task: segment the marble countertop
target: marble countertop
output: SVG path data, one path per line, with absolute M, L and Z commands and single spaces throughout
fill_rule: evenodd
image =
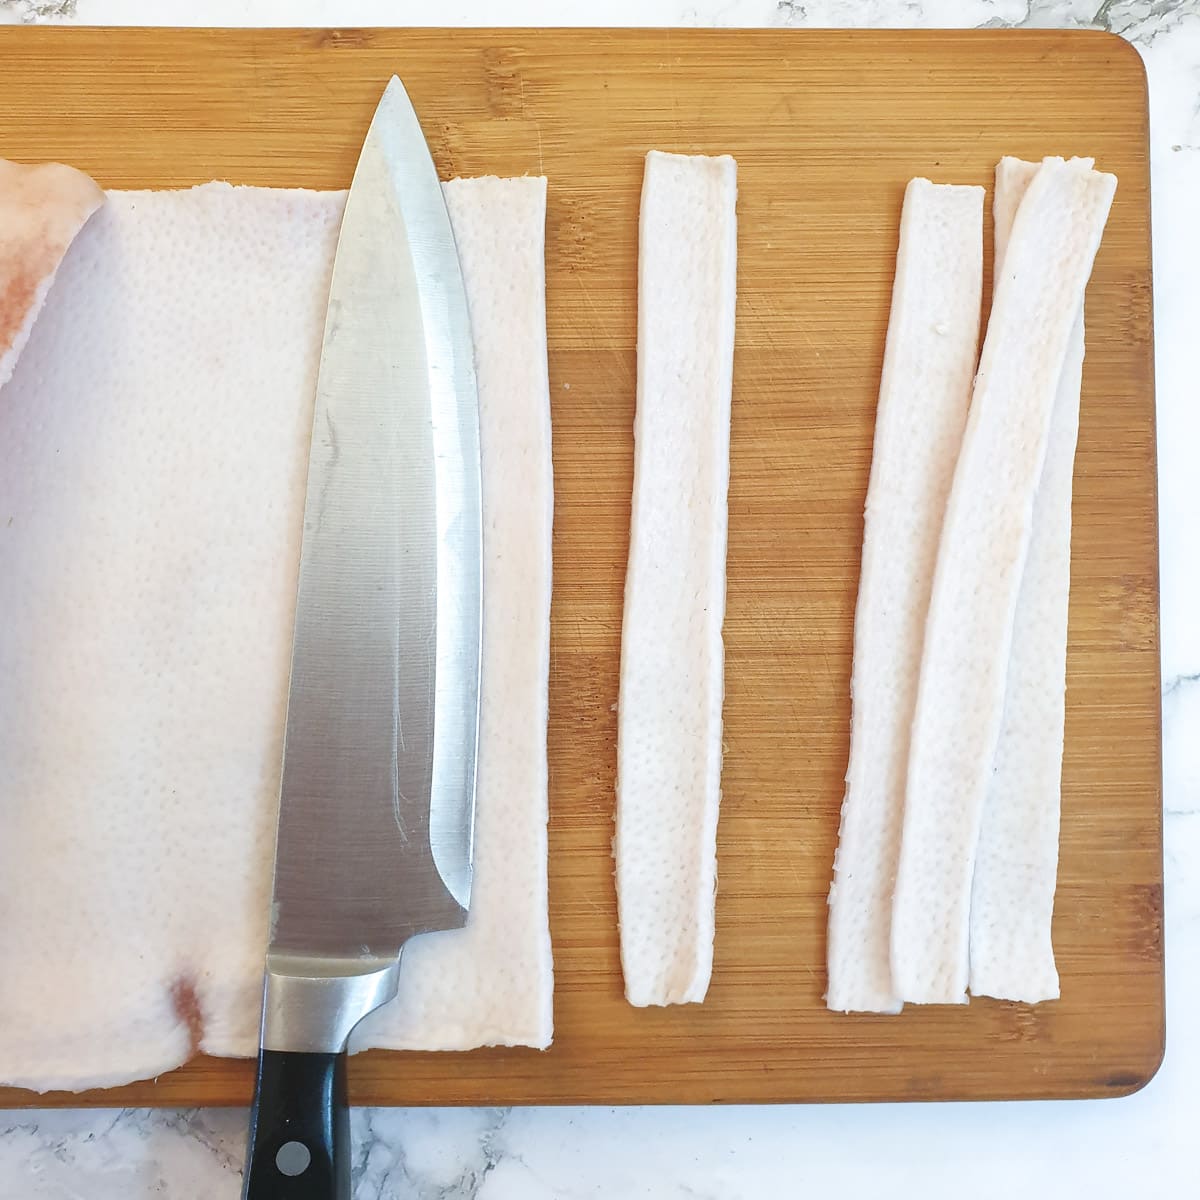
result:
M 1200 557 L 1194 542 L 1200 517 L 1200 476 L 1193 461 L 1200 442 L 1200 405 L 1196 404 L 1195 280 L 1200 277 L 1200 0 L 630 0 L 569 6 L 558 0 L 424 0 L 402 5 L 383 0 L 112 0 L 0 0 L 0 22 L 40 20 L 89 23 L 214 25 L 533 24 L 785 26 L 1018 26 L 1103 28 L 1129 38 L 1142 52 L 1150 79 L 1160 484 L 1168 1048 L 1163 1068 L 1146 1089 L 1127 1099 L 1063 1103 L 629 1109 L 595 1108 L 355 1110 L 357 1198 L 375 1200 L 585 1200 L 607 1196 L 715 1200 L 830 1194 L 841 1198 L 973 1196 L 1183 1197 L 1196 1195 L 1196 1148 L 1200 1118 L 1200 1016 L 1193 1015 L 1200 984 Z M 0 1111 L 0 1200 L 230 1200 L 239 1195 L 245 1132 L 244 1110 Z

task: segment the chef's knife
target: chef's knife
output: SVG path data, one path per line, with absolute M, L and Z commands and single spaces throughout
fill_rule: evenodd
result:
M 348 195 L 332 276 L 311 442 L 284 754 L 259 1064 L 244 1189 L 244 1200 L 347 1200 L 350 1184 L 344 1069 L 347 1038 L 361 1018 L 396 995 L 401 948 L 411 935 L 462 926 L 470 901 L 481 620 L 481 513 L 477 399 L 467 307 L 457 254 L 440 184 L 415 113 L 399 80 L 392 78 L 374 115 Z

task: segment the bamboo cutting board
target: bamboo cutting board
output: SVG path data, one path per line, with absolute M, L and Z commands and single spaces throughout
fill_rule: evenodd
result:
M 345 187 L 380 88 L 393 71 L 408 85 L 443 175 L 545 173 L 549 178 L 547 285 L 556 488 L 551 696 L 551 915 L 556 963 L 556 1041 L 551 1051 L 491 1050 L 465 1054 L 365 1054 L 351 1064 L 354 1103 L 687 1102 L 1106 1096 L 1134 1091 L 1155 1072 L 1164 1047 L 1155 468 L 1146 83 L 1137 53 L 1114 37 L 1082 32 L 536 31 L 207 31 L 8 28 L 0 31 L 0 157 L 72 162 L 109 187 L 171 187 L 218 178 L 270 186 Z M 964 1007 L 908 1008 L 900 1017 L 830 1015 L 823 1007 L 826 903 L 848 748 L 851 643 L 865 495 L 903 186 L 911 176 L 985 185 L 1000 155 L 1089 154 L 1121 181 L 1088 296 L 1088 344 L 1076 478 L 1061 869 L 1054 930 L 1063 999 L 1035 1007 L 976 999 Z M 725 747 L 715 970 L 705 1005 L 637 1011 L 622 1001 L 611 857 L 618 653 L 631 483 L 635 363 L 637 214 L 643 155 L 648 148 L 733 154 L 739 162 L 740 260 L 729 535 Z M 243 1104 L 251 1093 L 251 1063 L 202 1059 L 157 1080 L 82 1096 L 0 1091 L 0 1103 Z

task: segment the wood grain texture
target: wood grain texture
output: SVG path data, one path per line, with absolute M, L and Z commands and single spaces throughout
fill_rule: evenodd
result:
M 551 694 L 551 912 L 557 977 L 555 1046 L 549 1051 L 361 1055 L 351 1067 L 355 1103 L 688 1102 L 1102 1096 L 1134 1091 L 1154 1073 L 1163 1049 L 1162 907 L 1155 463 L 1146 89 L 1142 63 L 1126 43 L 1084 32 L 536 31 L 263 31 L 0 28 L 0 157 L 72 162 L 109 187 L 169 187 L 219 178 L 270 186 L 345 187 L 376 99 L 391 71 L 405 78 L 443 174 L 548 174 L 548 308 L 556 486 Z M 826 903 L 848 747 L 851 640 L 866 487 L 903 186 L 911 176 L 989 185 L 998 157 L 1089 154 L 1121 181 L 1088 296 L 1088 345 L 1076 479 L 1061 870 L 1054 931 L 1064 998 L 1036 1007 L 978 1000 L 963 1008 L 908 1008 L 901 1017 L 835 1016 L 823 1008 Z M 715 970 L 705 1005 L 637 1011 L 622 1001 L 611 857 L 618 648 L 630 502 L 635 364 L 636 226 L 643 153 L 649 149 L 732 154 L 738 159 L 740 247 L 728 569 L 726 742 Z M 0 1091 L 3 1104 L 232 1104 L 249 1100 L 251 1064 L 202 1059 L 157 1080 L 84 1096 Z

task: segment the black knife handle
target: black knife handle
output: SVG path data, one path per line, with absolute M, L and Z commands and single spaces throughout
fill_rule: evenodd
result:
M 349 1125 L 345 1080 L 345 1053 L 317 1053 L 265 1050 L 260 1050 L 242 1200 L 351 1200 Z

